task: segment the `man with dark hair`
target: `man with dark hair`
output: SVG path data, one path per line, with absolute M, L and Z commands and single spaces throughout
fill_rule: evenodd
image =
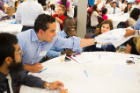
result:
M 121 13 L 121 10 L 117 7 L 116 6 L 116 2 L 113 2 L 113 7 L 108 10 L 109 15 L 110 14 L 114 14 Z
M 64 38 L 68 38 L 72 36 L 77 36 L 75 29 L 76 29 L 76 23 L 74 19 L 72 18 L 67 17 L 64 21 L 64 26 L 63 24 L 64 30 L 60 32 L 57 32 L 57 36 L 60 37 Z M 69 57 L 70 56 L 72 55 L 72 52 L 79 53 L 83 52 L 82 51 L 82 48 L 76 49 L 74 50 L 62 48 L 53 47 L 47 52 L 47 56 L 51 58 L 57 57 L 66 53 Z
M 43 66 L 39 63 L 41 59 L 45 56 L 52 46 L 53 47 L 65 48 L 69 48 L 73 50 L 75 50 L 84 47 L 88 46 L 93 45 L 95 44 L 94 39 L 82 39 L 74 36 L 67 39 L 58 37 L 56 35 L 56 26 L 55 19 L 51 16 L 44 14 L 40 14 L 35 21 L 34 29 L 31 29 L 24 32 L 18 34 L 17 37 L 19 41 L 18 43 L 22 50 L 23 50 L 22 61 L 24 65 L 24 70 L 28 72 L 29 71 L 37 73 L 42 70 Z M 106 40 L 101 34 L 100 38 L 103 37 L 105 42 L 111 42 L 112 38 L 114 40 L 115 37 L 109 38 L 108 36 Z
M 66 7 L 63 5 L 59 5 L 57 9 L 56 14 L 53 15 L 53 17 L 57 20 L 55 21 L 59 22 L 61 30 L 63 30 L 63 22 L 66 17 L 65 15 L 64 17 L 65 10 L 66 12 Z
M 23 65 L 21 61 L 21 56 L 23 53 L 18 44 L 18 40 L 17 40 L 16 36 L 8 33 L 1 33 L 0 36 L 0 93 L 14 93 L 13 90 L 13 84 L 17 83 L 20 84 L 24 84 L 28 86 L 33 87 L 44 88 L 52 90 L 57 89 L 62 89 L 61 86 L 64 87 L 64 84 L 58 81 L 50 83 L 44 81 L 37 77 L 30 75 L 24 74 L 26 73 L 20 72 L 23 68 Z M 64 93 L 68 90 L 63 90 L 59 93 Z

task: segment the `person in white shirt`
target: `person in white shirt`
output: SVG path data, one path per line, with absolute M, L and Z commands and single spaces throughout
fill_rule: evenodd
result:
M 112 3 L 111 0 L 107 0 L 107 4 L 104 6 L 108 9 L 112 7 L 111 6 L 110 4 Z
M 139 8 L 139 2 L 137 1 L 136 0 L 133 6 L 132 4 L 132 9 L 137 8 Z
M 124 3 L 120 5 L 122 6 L 120 7 L 121 11 L 124 11 L 127 6 L 127 1 L 125 0 L 121 3 Z
M 113 6 L 111 9 L 110 8 L 108 13 L 111 14 L 116 14 L 121 12 L 121 10 L 117 7 L 116 6 L 116 2 L 113 2 Z
M 35 20 L 37 17 L 39 15 L 43 13 L 44 13 L 44 11 L 41 5 L 42 4 L 40 4 L 36 2 L 34 1 L 36 0 L 26 0 L 28 1 L 24 2 L 18 6 L 18 7 L 17 11 L 15 15 L 16 21 L 22 24 L 23 26 L 22 31 L 25 31 L 29 29 L 33 28 Z
M 2 19 L 5 15 L 5 14 L 1 9 L 0 12 L 0 22 Z M 5 20 L 6 20 L 6 19 L 5 18 Z
M 97 13 L 98 7 L 96 4 L 94 5 L 93 6 L 91 14 L 91 26 L 97 26 L 99 24 L 97 16 L 98 18 L 99 14 Z

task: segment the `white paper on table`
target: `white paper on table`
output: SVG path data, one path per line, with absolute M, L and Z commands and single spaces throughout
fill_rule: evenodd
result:
M 93 62 L 93 60 L 91 58 L 84 54 L 80 54 L 82 55 L 71 56 L 76 62 L 81 63 Z
M 113 76 L 119 78 L 125 79 L 128 80 L 133 80 L 131 81 L 135 80 L 136 74 L 136 68 L 131 66 L 126 65 L 128 66 L 119 65 L 115 64 L 117 65 L 114 65 L 114 71 Z
M 111 64 L 107 64 L 101 63 L 102 64 L 97 64 L 93 71 L 93 74 L 107 76 L 112 76 L 113 74 L 113 67 L 115 67 Z
M 47 70 L 41 72 L 40 75 L 41 75 L 45 77 L 57 77 L 57 75 L 64 69 L 60 67 L 47 67 Z

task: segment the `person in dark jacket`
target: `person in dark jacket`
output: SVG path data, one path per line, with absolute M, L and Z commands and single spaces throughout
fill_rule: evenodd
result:
M 18 40 L 17 40 L 16 36 L 8 33 L 0 33 L 0 93 L 15 93 L 13 87 L 15 83 L 22 85 L 20 84 L 23 84 L 32 87 L 44 88 L 52 90 L 57 89 L 58 89 L 62 90 L 61 93 L 66 93 L 67 89 L 65 90 L 63 90 L 62 89 L 63 86 L 64 88 L 64 84 L 58 81 L 50 83 L 49 83 L 45 81 L 41 80 L 41 78 L 30 75 L 28 75 L 25 73 L 21 72 L 23 68 L 23 63 L 21 61 L 22 56 L 21 58 L 22 53 L 23 53 L 18 44 Z

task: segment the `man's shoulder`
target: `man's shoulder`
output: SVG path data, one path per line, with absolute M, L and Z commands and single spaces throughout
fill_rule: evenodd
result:
M 20 40 L 23 39 L 21 40 L 26 40 L 27 38 L 31 37 L 31 32 L 32 34 L 33 29 L 29 29 L 29 30 L 22 32 L 16 35 L 19 41 Z

